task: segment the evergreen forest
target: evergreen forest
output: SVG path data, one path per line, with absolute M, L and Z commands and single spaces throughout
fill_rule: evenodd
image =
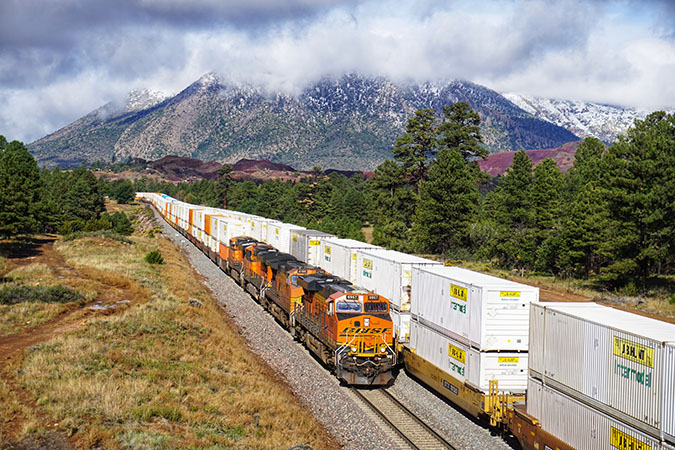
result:
M 85 167 L 70 171 L 40 169 L 22 143 L 0 140 L 0 235 L 8 236 L 37 232 L 68 232 L 116 226 L 112 216 L 102 215 L 105 194 L 124 204 L 132 200 L 136 191 L 162 192 L 189 203 L 228 208 L 296 224 L 353 239 L 366 240 L 366 231 L 374 244 L 410 253 L 437 255 L 449 260 L 482 261 L 505 269 L 553 275 L 563 279 L 588 279 L 604 289 L 629 289 L 636 293 L 645 292 L 675 275 L 675 115 L 657 111 L 636 122 L 627 134 L 608 146 L 594 138 L 586 138 L 578 148 L 574 164 L 567 174 L 560 171 L 552 159 L 545 160 L 535 167 L 524 151 L 518 152 L 506 174 L 493 178 L 479 171 L 477 160 L 487 156 L 480 132 L 480 116 L 465 103 L 460 102 L 444 108 L 440 114 L 430 109 L 419 109 L 408 121 L 405 133 L 396 139 L 391 159 L 379 165 L 370 179 L 358 174 L 349 178 L 337 172 L 326 174 L 318 167 L 297 182 L 268 181 L 260 182 L 233 180 L 231 165 L 221 167 L 217 179 L 177 184 L 157 182 L 146 177 L 104 183 Z

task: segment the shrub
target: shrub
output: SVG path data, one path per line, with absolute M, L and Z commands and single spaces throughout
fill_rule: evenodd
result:
M 56 285 L 48 287 L 38 286 L 21 286 L 9 286 L 0 289 L 0 304 L 16 304 L 22 302 L 68 303 L 81 300 L 84 298 L 80 293 L 62 285 Z
M 159 250 L 154 250 L 145 255 L 145 261 L 150 264 L 163 264 L 164 260 Z

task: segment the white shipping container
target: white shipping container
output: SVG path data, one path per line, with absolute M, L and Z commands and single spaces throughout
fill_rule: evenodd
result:
M 381 247 L 351 239 L 330 238 L 321 240 L 320 262 L 318 265 L 329 273 L 336 275 L 353 283 L 356 284 L 357 250 L 364 249 L 381 249 Z
M 272 223 L 268 224 L 267 233 L 267 242 L 278 250 L 285 253 L 290 253 L 291 231 L 294 230 L 305 230 L 304 227 L 299 226 L 282 222 Z
M 488 395 L 490 380 L 498 380 L 499 392 L 524 393 L 527 387 L 527 353 L 509 352 L 482 352 L 455 340 L 451 337 L 433 329 L 427 327 L 413 319 L 410 323 L 410 348 L 416 351 L 416 354 L 461 382 L 466 382 Z
M 219 243 L 221 239 L 220 233 L 223 228 L 221 223 L 225 223 L 228 219 L 225 215 L 213 215 L 209 217 L 211 221 L 210 227 L 211 233 L 211 237 L 209 240 L 209 247 L 212 251 L 217 252 L 219 251 Z
M 266 241 L 267 237 L 266 233 L 267 231 L 267 223 L 271 220 L 263 217 L 250 215 L 246 218 L 249 231 L 249 236 L 259 241 Z
M 541 382 L 530 378 L 528 382 L 527 399 L 527 412 L 539 420 L 543 429 L 570 445 L 578 450 L 609 450 L 624 449 L 645 450 L 649 449 L 654 450 L 661 448 L 659 441 L 648 435 L 638 430 L 564 394 L 548 386 L 544 386 Z
M 537 326 L 532 328 L 530 339 L 532 353 L 536 356 L 531 360 L 530 374 L 561 391 L 623 420 L 632 426 L 649 433 L 663 433 L 675 442 L 675 325 L 607 307 L 595 305 L 568 303 L 533 303 L 531 314 Z
M 413 268 L 412 274 L 411 309 L 412 315 L 425 324 L 444 329 L 458 340 L 474 346 L 483 351 L 500 350 L 528 351 L 528 343 L 530 302 L 538 300 L 539 292 L 538 288 L 457 267 L 437 266 L 423 266 Z
M 360 287 L 370 290 L 389 299 L 393 309 L 405 312 L 410 312 L 410 293 L 413 267 L 426 266 L 441 266 L 443 263 L 387 249 L 368 249 L 366 250 L 357 250 L 357 263 L 356 284 Z
M 309 265 L 318 266 L 320 261 L 321 240 L 328 238 L 335 238 L 335 236 L 328 233 L 315 230 L 300 229 L 292 229 L 290 232 L 290 254 Z
M 218 239 L 221 244 L 229 248 L 230 240 L 231 238 L 236 237 L 243 236 L 244 224 L 240 221 L 229 217 L 219 221 L 218 228 Z

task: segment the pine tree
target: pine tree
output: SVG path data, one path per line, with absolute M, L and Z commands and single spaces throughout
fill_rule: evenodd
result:
M 445 254 L 449 251 L 455 251 L 469 248 L 469 229 L 477 214 L 478 194 L 477 187 L 471 174 L 465 162 L 459 152 L 445 148 L 439 154 L 437 158 L 430 167 L 428 180 L 422 182 L 419 189 L 420 197 L 416 207 L 412 232 L 416 247 L 419 251 Z
M 465 102 L 458 102 L 449 106 L 443 107 L 443 114 L 445 119 L 438 129 L 439 138 L 438 140 L 441 147 L 458 150 L 466 162 L 471 162 L 479 158 L 485 159 L 489 154 L 487 148 L 481 147 L 482 139 L 480 132 L 480 116 L 476 112 L 472 110 L 469 104 Z
M 437 131 L 434 123 L 436 119 L 435 112 L 431 109 L 427 108 L 417 110 L 414 116 L 410 118 L 407 124 L 405 134 L 398 138 L 392 152 L 396 161 L 400 162 L 404 172 L 414 190 L 417 191 L 418 183 L 427 178 L 428 161 L 436 156 L 438 150 L 437 135 Z
M 591 271 L 598 272 L 600 267 L 606 260 L 602 254 L 603 243 L 612 238 L 607 234 L 610 228 L 610 217 L 604 197 L 605 193 L 597 186 L 597 182 L 593 181 L 585 184 L 565 210 L 561 234 L 561 250 L 559 254 L 560 265 L 561 269 L 569 268 L 572 272 L 583 274 L 584 279 L 588 279 Z
M 491 244 L 494 249 L 490 252 L 499 258 L 502 264 L 522 269 L 534 267 L 536 247 L 535 242 L 535 235 L 533 227 L 533 213 L 531 197 L 532 171 L 532 162 L 524 151 L 520 151 L 515 154 L 512 165 L 500 180 L 499 184 L 488 200 L 488 215 L 496 224 L 497 232 L 494 240 Z
M 8 143 L 4 137 L 0 135 L 0 235 L 10 236 L 38 231 L 41 215 L 43 186 L 38 167 L 36 162 L 23 143 L 16 141 Z
M 215 196 L 218 203 L 217 207 L 221 207 L 227 209 L 228 198 L 228 194 L 230 191 L 234 182 L 232 177 L 233 167 L 229 164 L 224 164 L 217 172 L 217 180 L 215 186 Z
M 604 270 L 604 278 L 616 284 L 623 284 L 632 278 L 645 288 L 648 276 L 660 272 L 662 264 L 672 260 L 675 249 L 673 237 L 675 233 L 675 154 L 675 115 L 662 112 L 651 113 L 645 120 L 636 120 L 633 128 L 608 150 L 604 159 L 607 169 L 605 180 L 607 204 L 613 225 L 611 239 L 606 244 L 604 250 L 613 262 Z
M 98 219 L 99 215 L 105 210 L 105 205 L 103 193 L 99 189 L 99 185 L 94 174 L 90 171 L 83 168 L 77 168 L 70 173 L 69 180 L 69 186 L 64 198 L 64 210 L 67 220 L 72 220 L 79 219 L 85 222 L 91 219 Z

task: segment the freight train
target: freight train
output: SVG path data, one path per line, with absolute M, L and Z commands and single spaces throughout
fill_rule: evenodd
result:
M 171 225 L 216 262 L 345 383 L 356 385 L 385 385 L 392 381 L 392 369 L 398 364 L 437 393 L 475 417 L 515 436 L 525 449 L 568 449 L 675 450 L 675 326 L 591 303 L 571 304 L 539 303 L 537 288 L 398 252 L 290 224 L 243 213 L 183 203 L 164 194 L 138 193 L 136 198 L 151 203 Z

